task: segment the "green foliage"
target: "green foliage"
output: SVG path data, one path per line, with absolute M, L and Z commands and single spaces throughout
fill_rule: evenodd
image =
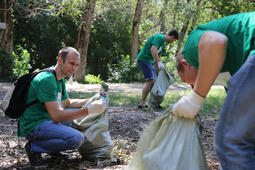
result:
M 24 48 L 30 55 L 30 65 L 34 68 L 43 68 L 55 65 L 57 56 L 59 50 L 65 46 L 74 46 L 78 37 L 78 32 L 79 28 L 78 27 L 69 15 L 65 14 L 59 15 L 53 15 L 45 14 L 33 16 L 29 16 L 24 18 L 20 18 L 18 13 L 14 12 L 14 25 L 15 23 L 14 32 L 14 47 L 18 44 Z M 19 48 L 14 48 L 16 54 Z
M 88 84 L 99 84 L 103 82 L 101 78 L 100 79 L 100 75 L 96 76 L 91 74 L 87 74 L 84 79 L 85 83 Z
M 130 60 L 130 56 L 123 56 L 121 60 L 119 61 L 118 65 L 116 64 L 111 64 L 113 65 L 108 64 L 109 74 L 110 72 L 109 79 L 106 81 L 110 82 L 117 83 L 122 83 L 137 82 L 143 80 L 144 82 L 144 78 L 142 72 L 138 66 L 135 62 L 132 66 Z
M 13 52 L 14 62 L 13 73 L 15 77 L 20 77 L 20 76 L 29 72 L 28 68 L 30 67 L 29 60 L 30 62 L 30 55 L 27 50 L 24 49 L 20 46 L 18 46 L 16 52 L 17 53 Z
M 108 66 L 120 67 L 119 66 L 121 63 L 123 56 L 126 56 L 130 54 L 131 44 L 131 33 L 130 28 L 132 24 L 132 20 L 133 14 L 129 12 L 130 8 L 129 9 L 130 3 L 128 2 L 123 2 L 121 7 L 120 5 L 120 1 L 112 1 L 103 5 L 105 5 L 103 9 L 99 9 L 98 13 L 95 15 L 92 28 L 91 29 L 91 33 L 88 50 L 87 64 L 87 68 L 86 73 L 96 75 L 100 74 L 103 80 L 107 80 L 109 78 L 110 74 Z
M 35 68 L 42 68 L 54 65 L 59 50 L 65 46 L 74 46 L 77 42 L 79 32 L 87 4 L 87 1 L 79 0 L 74 0 L 70 1 L 66 0 L 19 0 L 17 5 L 13 5 L 14 37 L 14 53 L 19 56 L 19 44 L 30 56 L 29 64 Z M 97 0 L 92 26 L 88 50 L 86 74 L 100 75 L 103 81 L 108 80 L 114 82 L 144 82 L 141 70 L 136 65 L 130 65 L 128 57 L 131 49 L 131 32 L 134 13 L 137 1 L 133 0 L 128 1 L 124 0 L 110 1 L 112 0 Z M 142 15 L 139 25 L 139 49 L 141 49 L 148 38 L 157 33 L 162 33 L 164 34 L 173 29 L 178 29 L 180 33 L 183 33 L 183 42 L 179 40 L 180 44 L 174 43 L 167 47 L 165 53 L 162 57 L 163 62 L 170 74 L 179 82 L 180 80 L 175 68 L 175 55 L 178 49 L 182 47 L 189 33 L 198 25 L 233 14 L 243 12 L 254 11 L 255 4 L 254 0 L 235 0 L 231 1 L 221 0 L 179 0 L 177 1 L 144 1 Z M 5 59 L 4 63 L 11 63 L 7 66 L 13 66 L 11 58 L 0 56 Z M 5 69 L 6 65 L 0 64 L 1 73 L 5 73 L 9 68 Z M 165 32 L 160 32 L 162 27 L 162 22 L 165 27 Z M 161 16 L 162 12 L 166 15 Z M 9 71 L 9 79 L 11 75 Z
M 12 56 L 9 56 L 4 49 L 0 48 L 0 74 L 1 72 L 0 77 L 0 81 L 12 81 L 14 79 L 11 68 L 12 68 L 13 62 Z

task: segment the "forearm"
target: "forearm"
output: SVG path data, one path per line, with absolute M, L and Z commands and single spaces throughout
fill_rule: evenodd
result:
M 157 48 L 155 45 L 152 45 L 151 49 L 151 53 L 156 62 L 159 62 L 160 60 L 160 56 L 158 55 Z
M 52 120 L 56 123 L 60 122 L 69 121 L 83 116 L 88 115 L 88 110 L 87 108 L 71 110 L 66 110 L 60 109 L 59 105 L 57 101 L 52 101 L 50 102 L 45 102 L 45 105 L 50 116 Z
M 88 109 L 86 108 L 82 108 L 84 109 L 68 110 L 59 110 L 54 112 L 56 113 L 52 114 L 51 113 L 51 118 L 55 123 L 69 121 L 82 117 L 88 115 Z
M 208 93 L 211 87 L 215 81 L 222 67 L 225 60 L 227 44 L 227 38 L 225 35 L 215 32 L 207 31 L 209 32 L 204 33 L 201 38 L 199 44 L 199 69 L 198 74 L 194 88 L 194 89 L 200 96 L 205 97 Z
M 70 100 L 66 102 L 62 102 L 61 104 L 63 108 L 80 108 L 85 104 L 87 103 L 89 99 L 68 99 Z

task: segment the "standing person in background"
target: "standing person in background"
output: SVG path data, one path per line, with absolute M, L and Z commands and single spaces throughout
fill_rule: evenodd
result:
M 164 68 L 164 66 L 160 59 L 160 55 L 161 55 L 165 46 L 165 42 L 169 44 L 174 42 L 174 41 L 178 40 L 179 34 L 177 30 L 172 30 L 166 35 L 160 34 L 156 34 L 149 38 L 138 55 L 137 60 L 137 62 L 143 73 L 146 80 L 146 82 L 142 92 L 142 96 L 140 102 L 138 106 L 139 110 L 141 108 L 148 108 L 148 105 L 145 104 L 146 98 L 149 93 L 153 87 L 156 80 L 156 70 L 154 66 L 154 62 L 156 61 L 156 66 L 157 66 L 159 70 Z
M 181 98 L 174 106 L 172 111 L 174 115 L 187 118 L 193 118 L 200 110 L 211 87 L 215 81 L 220 72 L 229 72 L 229 77 L 232 76 L 228 81 L 228 86 L 227 95 L 218 120 L 215 131 L 215 147 L 223 170 L 248 170 L 255 169 L 255 137 L 254 133 L 255 125 L 255 92 L 254 88 L 255 82 L 255 12 L 243 13 L 233 15 L 198 26 L 195 30 L 193 30 L 187 39 L 184 48 L 178 55 L 176 62 L 177 71 L 182 81 L 190 84 L 193 89 L 192 93 Z
M 93 101 L 90 106 L 81 109 L 69 110 L 63 110 L 66 108 L 81 108 L 89 99 L 70 99 L 65 88 L 65 77 L 71 77 L 77 70 L 80 63 L 80 55 L 78 51 L 71 47 L 65 47 L 59 51 L 59 53 L 56 66 L 51 68 L 55 70 L 56 76 L 51 72 L 41 72 L 33 79 L 29 88 L 26 104 L 39 99 L 39 102 L 27 108 L 19 120 L 18 136 L 27 138 L 28 142 L 25 146 L 25 150 L 29 159 L 31 166 L 40 167 L 44 167 L 48 164 L 42 160 L 41 153 L 47 153 L 51 156 L 57 158 L 65 158 L 68 156 L 60 152 L 62 151 L 78 149 L 83 143 L 84 139 L 84 135 L 77 130 L 62 124 L 61 122 L 66 122 L 89 114 L 102 112 L 106 103 L 101 100 Z

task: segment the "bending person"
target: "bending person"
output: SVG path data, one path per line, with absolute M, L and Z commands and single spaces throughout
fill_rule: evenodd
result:
M 147 96 L 153 87 L 156 80 L 156 70 L 154 66 L 154 62 L 156 61 L 156 65 L 157 69 L 164 69 L 164 66 L 160 59 L 160 55 L 162 54 L 163 50 L 165 47 L 165 42 L 169 44 L 174 42 L 174 41 L 178 40 L 179 34 L 177 30 L 172 30 L 166 35 L 160 34 L 156 34 L 149 38 L 147 42 L 145 44 L 142 49 L 139 53 L 137 58 L 137 62 L 143 73 L 146 80 L 146 82 L 142 92 L 140 103 L 138 104 L 138 108 L 147 108 L 149 107 L 145 103 Z
M 198 26 L 188 37 L 183 49 L 178 55 L 176 61 L 176 65 L 178 73 L 182 81 L 191 85 L 193 91 L 190 95 L 184 96 L 177 102 L 173 108 L 173 114 L 187 118 L 192 118 L 199 112 L 210 89 L 220 72 L 228 72 L 232 76 L 228 81 L 227 97 L 226 98 L 218 120 L 215 132 L 215 145 L 218 157 L 220 161 L 221 165 L 224 170 L 244 169 L 255 169 L 255 137 L 254 133 L 255 125 L 255 92 L 254 88 L 255 80 L 255 12 L 250 12 L 233 15 Z

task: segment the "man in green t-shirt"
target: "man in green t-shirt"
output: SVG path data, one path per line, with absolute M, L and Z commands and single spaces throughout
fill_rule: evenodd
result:
M 65 158 L 68 156 L 59 151 L 72 150 L 79 148 L 83 143 L 84 139 L 84 135 L 77 130 L 65 125 L 60 122 L 67 122 L 72 120 L 89 114 L 102 112 L 105 107 L 105 101 L 101 100 L 94 101 L 90 106 L 82 109 L 69 109 L 63 110 L 66 108 L 81 108 L 89 99 L 70 99 L 66 91 L 64 77 L 71 77 L 76 71 L 80 63 L 80 55 L 78 51 L 71 47 L 65 47 L 59 51 L 57 63 L 55 67 L 51 68 L 55 70 L 56 76 L 51 72 L 40 72 L 32 81 L 28 92 L 28 96 L 25 103 L 29 103 L 32 101 L 39 100 L 39 102 L 27 108 L 19 120 L 19 127 L 18 136 L 27 138 L 28 142 L 25 146 L 25 149 L 29 159 L 31 166 L 42 167 L 47 166 L 47 163 L 42 160 L 41 153 L 47 153 L 51 156 L 57 158 Z
M 178 73 L 182 81 L 190 84 L 193 90 L 191 94 L 183 97 L 175 104 L 172 111 L 174 115 L 187 118 L 193 118 L 199 112 L 210 89 L 214 83 L 219 73 L 224 73 L 229 79 L 227 82 L 227 95 L 218 120 L 215 132 L 215 146 L 221 165 L 224 170 L 242 169 L 255 169 L 255 137 L 254 133 L 255 125 L 255 92 L 254 88 L 255 80 L 255 12 L 243 13 L 233 15 L 198 26 L 188 37 L 184 46 L 178 55 L 176 61 L 176 65 Z
M 170 44 L 177 40 L 179 35 L 177 30 L 172 30 L 166 35 L 160 34 L 156 34 L 149 38 L 147 42 L 145 44 L 142 49 L 139 53 L 137 58 L 137 62 L 143 73 L 146 80 L 146 82 L 142 92 L 142 95 L 138 108 L 146 108 L 149 106 L 145 104 L 146 98 L 149 93 L 153 87 L 156 80 L 156 71 L 154 65 L 154 61 L 156 61 L 156 65 L 157 69 L 164 69 L 164 66 L 160 59 L 160 55 L 161 55 L 165 46 L 165 42 Z

